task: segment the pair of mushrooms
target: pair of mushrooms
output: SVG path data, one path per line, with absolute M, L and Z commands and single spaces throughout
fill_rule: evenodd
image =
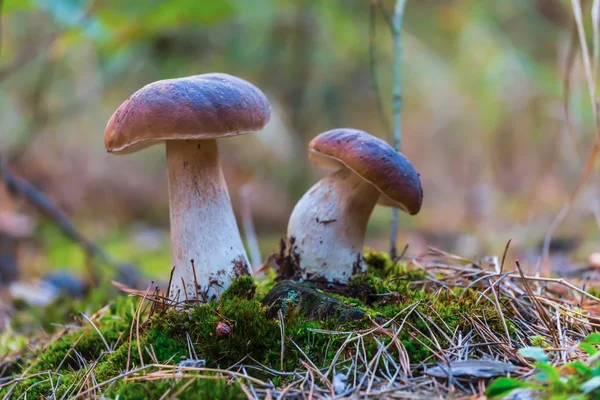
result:
M 235 278 L 252 273 L 239 232 L 221 167 L 216 140 L 223 137 L 235 136 L 262 129 L 270 120 L 270 105 L 265 95 L 250 82 L 225 74 L 206 74 L 184 78 L 158 81 L 144 87 L 135 93 L 120 106 L 108 122 L 104 138 L 107 151 L 120 154 L 133 153 L 157 143 L 166 143 L 169 186 L 170 217 L 173 272 L 169 294 L 174 301 L 188 300 L 205 301 L 219 296 Z M 311 159 L 319 165 L 337 170 L 311 188 L 296 205 L 289 222 L 288 237 L 300 259 L 300 268 L 304 279 L 321 277 L 332 282 L 346 282 L 352 275 L 363 271 L 362 250 L 367 222 L 376 203 L 400 208 L 415 215 L 421 207 L 422 191 L 419 176 L 409 161 L 386 143 L 364 132 L 350 129 L 336 129 L 317 136 L 309 145 Z

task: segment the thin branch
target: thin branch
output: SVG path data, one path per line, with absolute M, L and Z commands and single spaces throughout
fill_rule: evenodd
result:
M 241 211 L 242 223 L 246 243 L 249 249 L 251 266 L 255 274 L 257 269 L 262 265 L 262 258 L 257 235 L 252 215 L 252 201 L 251 201 L 253 189 L 251 183 L 247 183 L 240 188 Z
M 401 132 L 401 124 L 402 94 L 402 67 L 401 63 L 402 55 L 402 39 L 401 35 L 402 29 L 402 25 L 406 0 L 397 0 L 394 11 L 392 32 L 394 47 L 394 64 L 393 68 L 394 72 L 393 110 L 393 145 L 396 150 L 400 152 L 402 143 Z M 397 253 L 396 244 L 398 228 L 398 223 L 399 213 L 398 209 L 393 208 L 392 213 L 392 217 L 390 233 L 390 255 L 392 259 L 396 258 Z
M 573 25 L 569 41 L 569 45 L 563 81 L 563 108 L 565 125 L 570 138 L 573 143 L 574 150 L 579 157 L 581 154 L 580 144 L 575 131 L 571 117 L 570 104 L 571 84 L 572 72 L 575 62 L 575 58 L 577 54 L 578 50 L 576 43 L 577 39 L 577 26 Z
M 3 39 L 2 32 L 2 17 L 3 5 L 4 1 L 2 0 L 0 0 L 0 55 L 1 57 L 2 43 L 2 37 Z
M 375 4 L 370 4 L 369 21 L 369 69 L 371 78 L 371 82 L 375 97 L 377 109 L 383 124 L 386 135 L 390 135 L 391 130 L 389 122 L 385 113 L 382 100 L 380 87 L 377 72 L 376 45 L 376 13 Z
M 401 39 L 402 25 L 406 0 L 397 0 L 394 15 L 393 35 L 394 43 L 394 89 L 393 98 L 394 120 L 394 148 L 399 151 L 401 150 L 401 111 L 403 98 L 402 95 L 402 67 L 401 63 L 402 55 L 402 41 Z
M 545 235 L 543 251 L 541 257 L 536 267 L 536 273 L 539 273 L 541 263 L 547 261 L 548 257 L 550 241 L 554 232 L 566 217 L 585 183 L 592 172 L 594 164 L 600 149 L 600 122 L 598 118 L 598 106 L 596 94 L 596 77 L 593 71 L 584 28 L 581 4 L 579 0 L 571 0 L 572 8 L 580 43 L 587 84 L 594 118 L 595 134 L 595 139 L 591 150 L 576 186 L 568 202 L 554 219 L 549 230 Z M 593 10 L 592 18 L 596 26 L 599 15 L 593 13 L 599 13 Z M 596 52 L 600 52 L 599 45 L 595 44 L 594 55 L 596 57 Z M 563 96 L 569 96 L 566 91 Z M 598 28 L 595 26 L 594 33 Z
M 21 195 L 34 205 L 39 211 L 51 219 L 60 229 L 66 236 L 83 247 L 87 254 L 92 257 L 97 257 L 110 266 L 116 267 L 116 265 L 102 248 L 82 235 L 68 217 L 53 201 L 27 181 L 12 174 L 9 170 L 1 155 L 0 157 L 0 181 L 3 181 L 9 192 L 15 195 Z
M 380 11 L 384 19 L 390 30 L 391 31 L 393 31 L 393 25 L 392 18 L 388 11 L 386 9 L 383 3 L 384 2 L 380 0 L 376 0 Z
M 584 64 L 584 68 L 588 84 L 589 94 L 593 109 L 594 123 L 598 124 L 598 112 L 596 104 L 596 97 L 595 80 L 593 75 L 591 62 L 585 34 L 585 29 L 583 24 L 582 9 L 579 0 L 572 0 L 572 5 L 574 16 L 577 26 Z M 599 138 L 600 132 L 597 132 L 597 141 Z
M 600 0 L 594 0 L 592 7 L 591 16 L 593 28 L 593 72 L 594 82 L 597 78 L 600 56 Z

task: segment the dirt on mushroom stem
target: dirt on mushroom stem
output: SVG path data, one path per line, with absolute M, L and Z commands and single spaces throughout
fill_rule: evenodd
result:
M 286 239 L 281 237 L 279 253 L 275 257 L 275 261 L 278 267 L 277 276 L 276 280 L 290 279 L 299 280 L 302 275 L 302 271 L 300 267 L 300 256 L 297 251 L 295 244 L 296 240 L 294 236 L 291 236 Z

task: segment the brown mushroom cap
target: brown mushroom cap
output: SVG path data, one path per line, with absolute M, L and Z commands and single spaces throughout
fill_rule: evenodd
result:
M 106 151 L 118 153 L 131 153 L 166 140 L 187 140 L 212 139 L 229 136 L 234 136 L 262 129 L 270 120 L 270 105 L 263 92 L 247 81 L 227 74 L 213 73 L 174 79 L 157 81 L 146 86 L 136 92 L 119 107 L 108 122 L 104 136 Z
M 310 157 L 315 164 L 327 168 L 340 168 L 344 166 L 352 170 L 359 176 L 375 186 L 382 193 L 377 204 L 399 208 L 412 215 L 417 214 L 420 210 L 423 197 L 423 192 L 419 175 L 409 160 L 401 153 L 397 151 L 384 141 L 362 131 L 346 128 L 342 128 L 325 132 L 317 136 L 309 143 Z

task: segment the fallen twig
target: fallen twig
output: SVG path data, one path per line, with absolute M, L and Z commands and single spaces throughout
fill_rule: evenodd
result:
M 69 218 L 53 201 L 27 181 L 24 179 L 16 176 L 10 171 L 1 155 L 0 156 L 0 180 L 3 180 L 9 192 L 15 195 L 19 195 L 25 198 L 37 209 L 56 224 L 59 229 L 70 239 L 81 246 L 90 257 L 98 258 L 104 263 L 118 270 L 118 266 L 102 248 L 79 232 Z M 97 277 L 95 272 L 93 278 Z

